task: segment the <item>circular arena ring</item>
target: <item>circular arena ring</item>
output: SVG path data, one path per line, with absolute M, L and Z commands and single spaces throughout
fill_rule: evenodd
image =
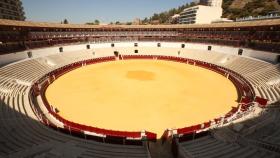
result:
M 247 57 L 231 55 L 239 49 L 219 47 L 221 51 L 207 51 L 207 45 L 194 45 L 185 43 L 189 48 L 181 48 L 181 43 L 161 43 L 163 48 L 157 48 L 158 42 L 143 43 L 150 46 L 142 46 L 141 42 L 136 49 L 134 42 L 114 43 L 114 49 L 111 43 L 93 43 L 90 50 L 84 50 L 87 44 L 68 46 L 62 48 L 69 51 L 46 54 L 51 51 L 61 49 L 62 47 L 48 48 L 33 51 L 34 58 L 13 63 L 1 68 L 1 85 L 0 89 L 1 101 L 1 116 L 6 119 L 1 120 L 4 127 L 0 134 L 8 137 L 4 138 L 16 145 L 20 139 L 19 150 L 30 144 L 43 144 L 38 150 L 49 150 L 49 143 L 62 143 L 56 146 L 67 146 L 67 149 L 78 149 L 82 151 L 86 149 L 85 153 L 77 152 L 76 156 L 92 157 L 96 156 L 95 152 L 106 157 L 110 157 L 114 154 L 120 157 L 124 155 L 134 155 L 130 157 L 150 157 L 148 144 L 161 138 L 162 142 L 172 140 L 172 149 L 177 149 L 173 153 L 180 151 L 185 151 L 183 144 L 188 146 L 188 142 L 196 141 L 200 138 L 206 141 L 220 142 L 216 150 L 220 149 L 220 144 L 235 150 L 238 146 L 238 151 L 257 151 L 253 154 L 261 153 L 275 155 L 275 153 L 261 149 L 255 150 L 238 145 L 224 144 L 217 138 L 209 135 L 220 131 L 224 134 L 223 128 L 248 121 L 257 115 L 258 122 L 249 124 L 245 134 L 255 130 L 255 125 L 264 124 L 274 122 L 278 115 L 265 112 L 267 108 L 279 98 L 280 94 L 279 81 L 279 65 L 274 65 L 270 63 Z M 233 98 L 233 105 L 225 105 L 227 111 L 217 114 L 213 117 L 194 123 L 189 123 L 182 118 L 183 125 L 178 125 L 173 119 L 174 126 L 165 125 L 157 131 L 146 126 L 140 125 L 132 130 L 95 124 L 94 117 L 92 123 L 87 124 L 65 116 L 64 111 L 57 103 L 53 103 L 52 97 L 47 94 L 62 79 L 78 71 L 85 71 L 89 69 L 103 71 L 94 68 L 112 64 L 118 70 L 118 64 L 137 63 L 144 63 L 150 68 L 152 66 L 147 63 L 178 65 L 177 69 L 181 67 L 188 69 L 195 69 L 207 72 L 220 77 L 231 84 L 236 94 Z M 153 75 L 153 70 L 141 70 L 139 65 L 137 69 L 123 75 L 127 78 L 132 78 L 134 82 L 138 83 L 140 70 L 140 78 L 149 82 L 158 75 Z M 60 149 L 56 148 L 49 152 L 68 154 Z M 228 54 L 220 52 L 225 50 L 234 50 Z M 105 112 L 104 117 L 112 119 L 110 115 Z M 15 157 L 25 153 L 20 152 L 13 155 Z M 77 84 L 83 76 L 77 76 Z M 190 49 L 196 46 L 200 49 Z M 13 135 L 14 140 L 7 135 Z M 20 130 L 13 130 L 15 126 Z M 6 144 L 2 149 L 11 144 Z M 166 98 L 154 98 L 161 100 Z M 95 104 L 94 99 L 91 104 Z M 97 105 L 102 105 L 99 101 Z M 61 106 L 67 108 L 65 104 Z
M 75 62 L 53 71 L 45 75 L 34 84 L 30 94 L 34 97 L 33 104 L 39 106 L 36 110 L 43 123 L 53 128 L 57 128 L 61 131 L 71 134 L 89 138 L 94 137 L 113 137 L 126 140 L 145 140 L 143 139 L 153 140 L 157 139 L 156 133 L 145 131 L 141 131 L 135 132 L 103 129 L 82 124 L 69 121 L 58 114 L 58 109 L 50 105 L 45 93 L 48 87 L 56 80 L 62 76 L 74 70 L 88 65 L 119 60 L 139 60 L 143 59 L 156 61 L 157 60 L 161 60 L 177 62 L 192 65 L 213 71 L 223 76 L 231 81 L 236 87 L 238 94 L 238 104 L 222 117 L 209 119 L 212 121 L 208 121 L 195 125 L 176 129 L 172 129 L 172 133 L 183 135 L 194 132 L 199 132 L 207 130 L 215 126 L 220 126 L 229 122 L 238 117 L 236 116 L 250 110 L 251 105 L 255 98 L 255 94 L 252 86 L 247 80 L 237 73 L 228 69 L 209 63 L 196 60 L 178 57 L 170 56 L 142 55 L 121 55 L 117 56 L 111 56 Z M 166 130 L 163 137 L 167 137 L 170 130 Z M 51 115 L 43 115 L 48 113 Z M 124 108 L 119 111 L 125 110 Z M 105 118 L 106 119 L 106 114 L 104 114 Z M 171 127 L 165 127 L 166 129 Z

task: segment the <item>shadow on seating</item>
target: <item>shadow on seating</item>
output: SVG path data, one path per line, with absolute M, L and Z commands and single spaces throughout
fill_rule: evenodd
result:
M 113 138 L 104 139 L 106 143 L 102 143 L 96 138 L 97 141 L 87 140 L 84 136 L 74 132 L 70 133 L 61 130 L 57 131 L 57 128 L 50 128 L 44 125 L 37 120 L 32 119 L 28 114 L 25 108 L 17 97 L 9 97 L 8 96 L 0 98 L 0 157 L 34 157 L 38 156 L 57 157 L 96 157 L 101 154 L 104 157 L 150 157 L 149 151 L 145 144 L 136 143 L 132 141 L 129 145 L 118 145 L 120 140 L 116 140 Z M 112 145 L 112 141 L 117 143 L 113 144 Z
M 220 128 L 214 129 L 196 134 L 197 133 L 193 133 L 187 134 L 183 136 L 178 137 L 173 137 L 172 144 L 172 150 L 174 157 L 184 158 L 191 157 L 247 157 L 280 157 L 280 104 L 277 104 L 268 108 L 259 116 L 237 123 L 231 124 L 227 126 Z

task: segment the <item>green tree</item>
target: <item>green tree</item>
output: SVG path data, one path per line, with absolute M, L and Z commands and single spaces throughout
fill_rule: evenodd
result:
M 94 22 L 95 25 L 99 25 L 100 23 L 100 21 L 96 19 Z
M 142 24 L 148 24 L 149 23 L 149 19 L 146 17 L 142 20 Z
M 187 3 L 184 5 L 179 6 L 178 8 L 173 8 L 167 11 L 159 13 L 155 13 L 149 18 L 143 20 L 144 25 L 146 23 L 150 23 L 150 22 L 155 20 L 159 20 L 160 23 L 163 24 L 169 23 L 169 20 L 173 15 L 181 13 L 185 8 L 191 7 L 195 5 L 197 5 L 193 2 L 191 3 Z
M 196 5 L 196 3 L 195 2 L 191 2 L 188 7 L 192 7 Z
M 156 14 L 156 13 L 152 16 L 152 20 L 159 20 L 159 14 Z
M 85 24 L 90 25 L 99 25 L 100 23 L 100 21 L 96 19 L 94 22 L 88 22 Z
M 69 23 L 67 19 L 64 19 L 63 24 L 69 24 Z
M 264 9 L 262 10 L 260 14 L 263 15 L 267 15 L 272 12 L 277 10 L 277 9 L 274 5 L 270 4 L 271 5 L 266 5 Z

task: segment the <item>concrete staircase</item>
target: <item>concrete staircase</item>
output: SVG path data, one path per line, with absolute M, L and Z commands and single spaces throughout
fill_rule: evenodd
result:
M 149 146 L 151 157 L 152 158 L 173 158 L 172 152 L 170 147 L 171 145 L 171 141 L 165 141 L 162 145 L 162 141 L 160 140 L 155 141 L 157 142 L 149 142 Z

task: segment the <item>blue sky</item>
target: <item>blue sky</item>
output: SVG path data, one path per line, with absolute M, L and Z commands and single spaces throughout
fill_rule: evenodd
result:
M 122 22 L 131 21 L 136 18 L 142 18 L 151 16 L 154 13 L 165 11 L 172 8 L 177 7 L 193 0 L 22 0 L 27 19 L 29 21 L 61 22 L 65 17 L 71 23 L 82 23 L 94 21 L 95 19 L 99 19 L 103 23 L 108 23 L 112 21 L 120 21 Z

